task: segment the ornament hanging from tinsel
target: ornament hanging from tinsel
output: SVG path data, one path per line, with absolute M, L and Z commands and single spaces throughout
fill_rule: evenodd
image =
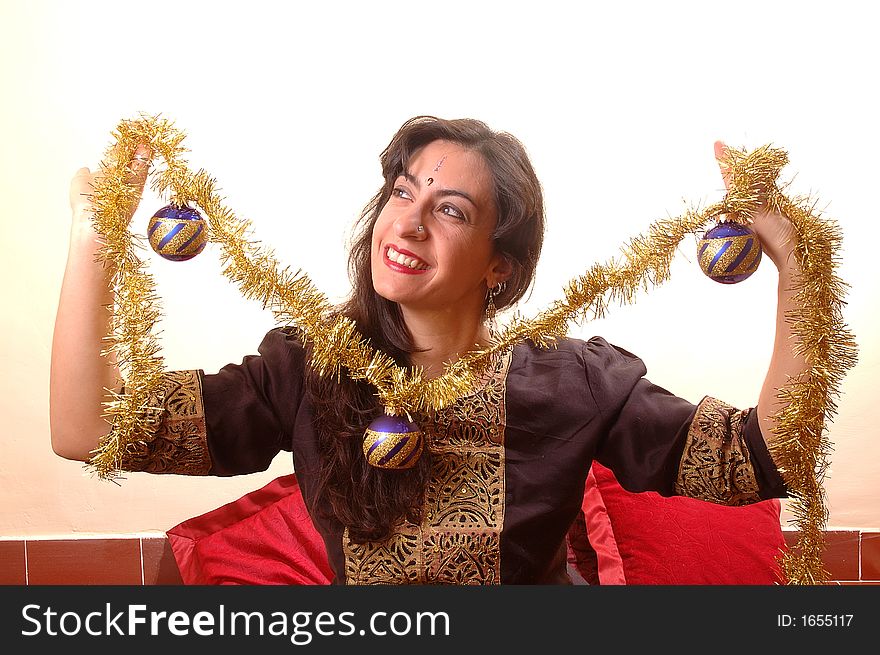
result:
M 147 233 L 149 242 L 154 251 L 165 259 L 172 261 L 185 261 L 191 259 L 203 251 L 207 243 L 207 226 L 205 221 L 198 211 L 187 206 L 173 203 L 162 208 L 155 213 L 150 220 Z
M 423 432 L 415 423 L 404 416 L 394 415 L 386 411 L 385 414 L 373 420 L 365 431 L 363 447 L 364 454 L 370 465 L 380 468 L 398 470 L 412 468 L 418 460 L 423 450 L 424 444 Z
M 701 269 L 708 277 L 717 282 L 725 284 L 735 284 L 748 278 L 756 271 L 762 257 L 762 247 L 755 233 L 747 226 L 731 221 L 724 221 L 707 231 L 698 244 L 698 258 Z

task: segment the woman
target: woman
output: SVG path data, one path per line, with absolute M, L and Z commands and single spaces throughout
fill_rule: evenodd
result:
M 767 450 L 779 404 L 774 391 L 803 369 L 785 314 L 791 307 L 794 231 L 785 217 L 763 213 L 752 226 L 780 273 L 777 336 L 771 364 L 756 409 L 741 411 L 707 397 L 697 407 L 648 382 L 640 359 L 598 337 L 585 341 L 566 339 L 550 350 L 523 343 L 497 357 L 476 389 L 447 409 L 414 417 L 426 434 L 428 447 L 412 469 L 387 471 L 368 465 L 361 450 L 365 427 L 384 410 L 365 383 L 323 379 L 309 370 L 309 348 L 288 328 L 269 331 L 255 355 L 209 376 L 198 370 L 168 373 L 156 402 L 164 405 L 163 420 L 125 464 L 132 470 L 233 476 L 265 469 L 280 449 L 292 451 L 295 470 L 316 527 L 324 538 L 336 583 L 567 583 L 565 536 L 580 507 L 586 475 L 593 458 L 610 467 L 626 489 L 692 496 L 719 503 L 742 504 L 785 495 L 785 486 Z M 350 257 L 352 297 L 338 310 L 355 321 L 364 336 L 403 365 L 421 366 L 432 377 L 465 352 L 489 344 L 493 312 L 517 302 L 531 285 L 542 243 L 544 217 L 541 188 L 520 142 L 477 121 L 416 117 L 403 125 L 381 156 L 384 184 L 364 212 Z M 53 448 L 60 456 L 87 461 L 107 427 L 101 416 L 102 388 L 114 389 L 114 372 L 100 356 L 101 339 L 109 330 L 105 306 L 112 302 L 105 270 L 93 263 L 96 245 L 88 199 L 94 175 L 84 168 L 72 180 L 73 232 L 53 344 L 50 405 Z M 132 185 L 143 186 L 148 152 L 141 148 L 132 163 Z M 63 369 L 86 372 L 73 381 L 58 374 Z M 715 156 L 723 160 L 723 144 L 717 143 Z

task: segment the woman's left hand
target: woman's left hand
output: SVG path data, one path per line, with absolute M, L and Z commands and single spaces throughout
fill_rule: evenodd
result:
M 793 256 L 798 237 L 797 232 L 788 217 L 768 207 L 766 203 L 766 198 L 763 198 L 750 226 L 759 238 L 764 253 L 773 261 L 780 273 L 792 271 L 797 259 Z M 727 146 L 721 141 L 716 141 L 714 145 L 715 157 L 718 162 L 726 189 L 730 189 L 730 175 L 725 163 L 727 156 Z

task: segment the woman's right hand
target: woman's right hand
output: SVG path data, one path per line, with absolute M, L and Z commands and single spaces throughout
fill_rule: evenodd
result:
M 92 195 L 101 178 L 101 170 L 93 171 L 86 167 L 82 167 L 76 172 L 71 180 L 69 198 L 74 217 L 74 221 L 85 220 L 91 221 L 94 213 L 94 206 L 92 202 Z M 136 201 L 132 204 L 128 218 L 129 222 L 137 208 L 149 171 L 151 151 L 147 145 L 140 144 L 128 164 L 129 173 L 126 180 L 135 192 Z

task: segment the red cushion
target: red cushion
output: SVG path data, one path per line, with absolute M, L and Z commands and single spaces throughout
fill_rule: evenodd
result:
M 301 585 L 330 583 L 332 576 L 323 541 L 313 524 L 305 506 L 295 473 L 275 479 L 262 488 L 209 512 L 189 519 L 169 530 L 167 534 L 184 583 L 200 585 L 229 584 L 256 585 L 288 584 Z
M 597 555 L 600 584 L 656 585 L 736 584 L 777 585 L 783 581 L 778 559 L 785 546 L 780 519 L 781 503 L 775 498 L 745 506 L 729 507 L 684 497 L 665 497 L 653 492 L 631 493 L 621 487 L 609 469 L 595 461 L 586 485 L 584 508 L 588 533 Z
M 581 517 L 573 525 L 568 536 L 570 566 L 589 584 L 772 584 L 782 582 L 777 556 L 785 547 L 780 522 L 780 501 L 773 499 L 742 507 L 728 507 L 682 497 L 667 498 L 652 492 L 634 494 L 623 490 L 610 470 L 595 462 L 587 478 Z M 324 545 L 307 512 L 295 474 L 277 478 L 260 489 L 209 512 L 184 521 L 167 532 L 184 584 L 217 584 L 329 584 L 332 578 Z

